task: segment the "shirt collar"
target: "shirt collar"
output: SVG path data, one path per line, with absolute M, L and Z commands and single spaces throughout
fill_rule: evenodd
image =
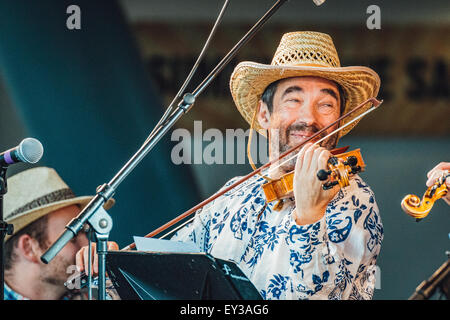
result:
M 5 283 L 4 284 L 4 296 L 5 300 L 29 300 L 31 299 L 27 298 L 16 292 L 12 289 Z

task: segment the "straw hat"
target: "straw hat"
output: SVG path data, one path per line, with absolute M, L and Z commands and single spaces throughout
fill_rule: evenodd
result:
M 93 196 L 84 196 L 76 197 L 72 190 L 68 186 L 61 178 L 54 169 L 45 167 L 37 167 L 20 172 L 8 179 L 8 191 L 4 197 L 4 220 L 8 223 L 14 225 L 14 234 L 23 228 L 45 215 L 62 208 L 72 205 L 79 205 L 83 208 L 89 203 Z M 105 203 L 104 208 L 109 210 L 114 204 L 115 200 L 111 199 Z M 4 240 L 8 240 L 11 236 L 8 234 Z
M 377 96 L 380 85 L 380 79 L 377 73 L 371 69 L 363 66 L 341 67 L 338 55 L 330 35 L 317 32 L 304 31 L 284 34 L 277 49 L 270 65 L 246 61 L 238 64 L 231 75 L 230 84 L 231 93 L 238 109 L 247 122 L 251 124 L 259 101 L 266 87 L 273 82 L 282 79 L 305 76 L 314 76 L 324 78 L 338 83 L 344 92 L 345 100 L 344 114 L 348 112 L 369 98 Z M 372 106 L 368 103 L 366 107 L 342 121 L 341 126 Z M 339 132 L 339 138 L 348 133 L 357 123 L 356 122 Z M 265 130 L 255 121 L 254 128 L 261 134 L 266 135 Z

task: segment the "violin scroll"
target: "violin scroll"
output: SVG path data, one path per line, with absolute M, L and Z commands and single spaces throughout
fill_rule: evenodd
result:
M 336 152 L 332 152 L 333 156 L 328 160 L 328 170 L 321 169 L 317 173 L 319 180 L 323 181 L 327 180 L 331 177 L 330 181 L 323 183 L 323 189 L 325 190 L 329 189 L 338 184 L 342 187 L 345 187 L 349 185 L 350 176 L 364 170 L 365 164 L 361 155 L 360 149 L 356 149 L 351 151 L 337 154 Z M 268 182 L 262 186 L 266 197 L 267 202 L 288 198 L 293 196 L 293 182 L 294 172 L 289 172 L 279 179 Z
M 435 202 L 439 199 L 443 197 L 448 193 L 448 189 L 444 181 L 450 176 L 450 174 L 447 170 L 434 184 L 427 189 L 421 200 L 418 196 L 411 194 L 405 196 L 401 202 L 401 206 L 404 212 L 412 217 L 416 218 L 416 221 L 419 221 L 428 215 L 432 208 Z
M 317 176 L 319 180 L 324 181 L 331 177 L 331 180 L 323 184 L 323 189 L 328 190 L 339 184 L 342 188 L 349 185 L 349 176 L 362 171 L 364 168 L 357 164 L 360 160 L 362 165 L 364 165 L 359 149 L 356 150 L 352 151 L 342 154 L 338 157 L 334 156 L 329 159 L 327 164 L 328 170 L 321 169 L 317 172 Z

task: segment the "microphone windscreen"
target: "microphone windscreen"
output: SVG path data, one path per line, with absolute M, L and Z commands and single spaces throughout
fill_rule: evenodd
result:
M 24 162 L 33 164 L 38 162 L 41 158 L 43 154 L 43 147 L 40 141 L 36 139 L 32 138 L 25 138 L 20 144 L 18 150 L 18 155 L 20 159 Z
M 319 6 L 325 2 L 327 0 L 313 0 L 314 3 L 318 6 Z

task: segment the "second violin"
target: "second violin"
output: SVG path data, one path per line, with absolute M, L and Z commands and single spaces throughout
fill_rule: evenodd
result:
M 437 179 L 435 183 L 427 189 L 421 200 L 417 195 L 410 194 L 404 197 L 401 202 L 401 206 L 404 212 L 419 221 L 427 216 L 431 210 L 435 202 L 443 197 L 448 193 L 448 189 L 445 182 L 448 177 L 450 177 L 450 172 L 446 171 L 439 179 Z

